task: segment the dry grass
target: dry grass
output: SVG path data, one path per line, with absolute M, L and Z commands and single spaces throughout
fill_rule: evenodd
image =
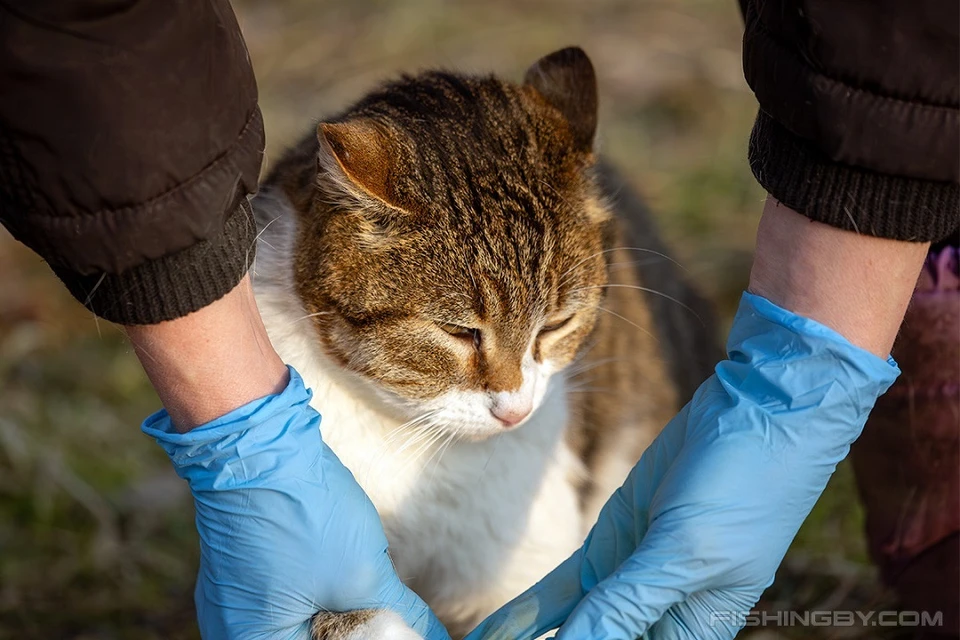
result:
M 268 135 L 267 162 L 311 127 L 313 121 L 340 108 L 386 76 L 430 66 L 497 72 L 517 78 L 537 57 L 568 44 L 581 44 L 595 61 L 601 83 L 603 148 L 643 190 L 683 263 L 729 317 L 745 282 L 762 195 L 746 166 L 745 147 L 756 106 L 741 77 L 739 55 L 740 21 L 733 0 L 592 1 L 470 0 L 461 2 L 362 0 L 343 2 L 243 0 L 236 6 L 258 76 Z M 190 599 L 197 558 L 190 503 L 160 449 L 138 431 L 139 421 L 159 404 L 118 330 L 96 320 L 69 299 L 39 260 L 0 234 L 0 360 L 0 638 L 197 638 Z M 764 605 L 769 608 L 875 608 L 886 601 L 865 558 L 861 518 L 849 469 L 843 466 L 800 535 Z M 762 638 L 867 637 L 823 630 L 785 629 L 783 636 L 766 630 Z

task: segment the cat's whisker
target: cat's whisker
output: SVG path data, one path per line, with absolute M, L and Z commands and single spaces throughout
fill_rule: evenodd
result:
M 501 440 L 503 436 L 503 432 L 495 436 L 494 444 L 491 450 L 490 454 L 482 467 L 481 472 L 477 479 L 478 484 L 485 474 L 487 468 L 489 463 L 496 453 L 498 447 Z
M 473 285 L 475 294 L 479 294 L 480 290 L 477 284 L 477 282 L 472 272 L 472 269 L 468 267 L 467 272 L 470 278 Z
M 374 477 L 378 483 L 386 473 L 395 474 L 403 473 L 421 454 L 428 442 L 441 434 L 442 430 L 435 425 L 428 423 L 425 427 L 422 423 L 416 427 L 404 430 L 408 434 L 413 431 L 412 436 L 405 440 L 400 447 L 391 450 L 390 446 L 383 442 L 379 448 L 379 454 L 372 460 L 368 466 L 377 470 Z M 399 468 L 391 466 L 382 466 L 376 463 L 388 452 L 402 462 Z M 415 447 L 413 451 L 407 452 L 411 447 Z
M 544 180 L 540 178 L 539 182 L 550 190 L 565 204 L 569 207 L 574 208 L 567 199 L 563 197 L 557 189 Z
M 402 451 L 424 438 L 428 435 L 422 427 L 423 423 L 433 417 L 438 412 L 434 410 L 418 416 L 407 422 L 391 430 L 384 438 L 377 448 L 377 450 L 368 460 L 367 467 L 371 468 L 378 465 L 383 458 L 391 449 L 398 439 L 407 438 L 397 450 Z
M 596 305 L 596 310 L 602 311 L 622 320 L 632 326 L 654 339 L 655 341 L 659 342 L 659 340 L 653 333 L 622 315 L 615 312 L 600 305 Z
M 600 366 L 615 362 L 625 362 L 630 360 L 627 358 L 613 357 L 609 357 L 585 363 L 581 365 L 572 367 L 569 366 L 562 371 L 566 379 L 571 380 Z
M 432 415 L 422 422 L 418 423 L 415 427 L 411 429 L 414 432 L 412 437 L 408 438 L 396 451 L 396 453 L 401 453 L 412 446 L 418 445 L 424 441 L 428 440 L 441 430 L 439 425 L 433 422 Z
M 706 325 L 702 318 L 692 308 L 675 298 L 657 290 L 637 285 L 613 283 L 602 285 L 591 285 L 579 287 L 571 290 L 571 293 L 585 290 L 611 288 L 625 288 L 643 291 L 665 298 L 677 304 L 689 312 L 704 326 Z
M 640 267 L 655 263 L 660 259 L 656 257 L 654 258 L 648 258 L 633 260 L 625 260 L 609 263 L 608 266 L 611 272 L 615 270 L 617 271 L 621 271 L 628 267 Z
M 409 449 L 416 446 L 427 438 L 431 436 L 431 431 L 427 429 L 410 428 L 399 434 L 394 438 L 393 442 L 381 442 L 377 449 L 376 453 L 370 457 L 368 467 L 379 466 L 380 462 L 388 455 L 396 455 L 401 456 Z M 396 443 L 400 445 L 395 447 Z
M 618 392 L 614 389 L 602 387 L 583 387 L 585 388 L 573 389 L 566 391 L 569 393 L 592 393 L 596 392 L 614 394 Z
M 258 242 L 263 244 L 267 246 L 271 249 L 275 251 L 279 251 L 276 247 L 266 240 L 262 238 L 259 238 Z
M 595 253 L 588 256 L 579 261 L 562 273 L 558 281 L 558 286 L 566 283 L 570 274 L 581 265 L 590 260 L 596 257 L 619 250 L 643 252 L 652 254 L 662 259 L 666 259 L 685 271 L 688 271 L 684 266 L 669 256 L 661 252 L 646 248 L 621 246 L 609 248 Z
M 283 327 L 286 328 L 307 319 L 324 315 L 329 315 L 335 313 L 332 311 L 321 311 L 305 315 L 289 322 Z
M 606 249 L 592 254 L 580 260 L 565 271 L 561 273 L 557 281 L 557 287 L 559 287 L 566 283 L 568 278 L 573 271 L 581 265 L 592 259 L 610 252 L 615 249 Z
M 402 439 L 404 442 L 408 442 L 411 437 L 417 437 L 423 434 L 423 429 L 418 428 L 420 424 L 419 422 L 414 424 L 408 423 L 408 425 L 399 427 L 391 431 L 384 438 L 381 444 L 381 448 L 388 448 L 397 443 L 397 441 Z
M 588 387 L 593 381 L 592 377 L 591 379 L 587 379 L 579 380 L 574 384 L 568 386 L 563 390 L 566 392 L 583 389 Z
M 581 363 L 585 362 L 590 353 L 596 348 L 599 343 L 597 339 L 592 339 L 587 345 L 586 347 L 582 347 L 580 351 L 567 367 L 567 371 L 572 367 L 576 367 Z
M 405 431 L 413 431 L 413 435 L 405 440 L 401 446 L 397 448 L 395 452 L 399 454 L 414 445 L 428 438 L 436 431 L 437 427 L 434 425 L 429 423 L 425 425 L 421 423 Z
M 594 343 L 577 355 L 565 369 L 560 372 L 560 375 L 563 375 L 565 379 L 569 379 L 578 375 L 581 368 L 588 370 L 600 365 L 594 365 L 587 360 L 587 357 L 597 344 Z
M 434 454 L 424 463 L 424 468 L 429 464 L 432 457 L 436 454 L 436 459 L 434 462 L 429 483 L 433 484 L 437 470 L 444 454 L 449 448 L 452 443 L 457 439 L 458 433 L 456 430 L 451 430 L 447 438 Z
M 415 455 L 422 443 L 430 439 L 440 431 L 435 427 L 428 425 L 427 427 L 419 429 L 410 437 L 403 441 L 402 445 L 396 449 L 393 453 L 399 456 L 405 455 L 403 454 L 409 450 L 413 450 L 408 455 Z
M 460 434 L 458 429 L 454 429 L 446 442 L 441 449 L 434 466 L 434 475 L 439 465 L 444 454 L 451 448 L 454 443 L 459 441 Z
M 272 224 L 281 219 L 282 215 L 281 213 L 264 224 L 262 228 L 258 232 L 254 238 L 251 246 L 255 246 L 258 241 L 262 241 L 273 249 L 276 249 L 274 247 L 262 239 L 263 235 Z
M 431 436 L 413 452 L 400 468 L 398 472 L 402 473 L 421 458 L 426 452 L 431 450 L 434 446 L 447 432 L 441 425 L 434 425 L 434 429 Z
M 439 410 L 430 410 L 413 418 L 409 421 L 398 426 L 391 430 L 385 440 L 388 442 L 396 435 L 434 416 Z

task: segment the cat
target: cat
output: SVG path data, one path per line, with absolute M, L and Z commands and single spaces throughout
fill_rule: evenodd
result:
M 427 602 L 455 639 L 547 573 L 580 545 L 606 499 L 621 484 L 639 456 L 717 362 L 712 312 L 669 257 L 643 204 L 596 152 L 597 86 L 593 64 L 579 47 L 548 54 L 529 68 L 523 83 L 433 70 L 384 84 L 335 118 L 328 119 L 276 163 L 253 202 L 261 237 L 253 273 L 256 298 L 274 347 L 314 391 L 313 404 L 322 415 L 322 436 L 355 476 L 380 512 L 398 575 Z M 393 613 L 361 610 L 350 614 L 320 613 L 314 620 L 314 637 L 325 640 L 407 639 L 419 637 Z

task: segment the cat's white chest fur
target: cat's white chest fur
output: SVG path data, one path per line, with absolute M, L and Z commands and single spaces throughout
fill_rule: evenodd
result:
M 315 389 L 313 405 L 323 415 L 322 436 L 357 479 L 380 511 L 399 576 L 420 593 L 444 618 L 471 619 L 485 614 L 524 590 L 569 555 L 579 543 L 580 517 L 575 493 L 570 482 L 576 472 L 576 461 L 561 440 L 566 418 L 563 402 L 548 402 L 521 428 L 484 442 L 448 442 L 442 437 L 431 445 L 414 434 L 403 437 L 394 432 L 399 425 L 370 410 L 348 394 L 324 368 L 303 362 L 305 380 Z M 282 345 L 279 352 L 297 367 L 297 354 L 285 354 Z
M 287 256 L 292 223 L 287 202 L 267 192 L 254 201 L 261 219 L 277 219 L 268 246 L 261 245 L 254 270 L 257 298 L 271 341 L 284 361 L 294 366 L 314 393 L 313 406 L 321 413 L 323 438 L 355 476 L 381 514 L 399 576 L 429 603 L 443 620 L 469 626 L 533 584 L 563 560 L 582 542 L 583 524 L 574 484 L 584 470 L 563 441 L 568 418 L 562 376 L 554 376 L 553 387 L 534 415 L 518 428 L 481 442 L 431 440 L 418 431 L 397 432 L 400 422 L 371 407 L 346 373 L 322 354 L 310 320 L 292 291 Z

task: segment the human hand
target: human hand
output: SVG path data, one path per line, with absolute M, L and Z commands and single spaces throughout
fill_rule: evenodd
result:
M 733 638 L 744 623 L 744 616 L 774 579 L 775 572 L 796 533 L 852 443 L 857 438 L 877 397 L 892 384 L 899 372 L 893 360 L 883 360 L 855 346 L 829 328 L 789 312 L 760 297 L 745 293 L 727 345 L 729 356 L 649 448 L 624 483 L 608 501 L 581 549 L 536 585 L 484 621 L 465 640 L 524 640 L 560 626 L 558 640 L 633 640 L 646 634 L 655 640 Z
M 308 405 L 311 394 L 291 367 L 289 384 L 281 393 L 254 401 L 220 418 L 182 434 L 177 432 L 164 410 L 145 420 L 143 431 L 157 439 L 170 456 L 179 475 L 189 482 L 196 504 L 196 521 L 201 543 L 201 563 L 195 595 L 201 634 L 208 639 L 308 639 L 311 616 L 321 610 L 392 609 L 427 640 L 449 640 L 448 634 L 423 601 L 400 582 L 387 552 L 387 542 L 376 510 L 353 477 L 321 439 L 319 414 Z

